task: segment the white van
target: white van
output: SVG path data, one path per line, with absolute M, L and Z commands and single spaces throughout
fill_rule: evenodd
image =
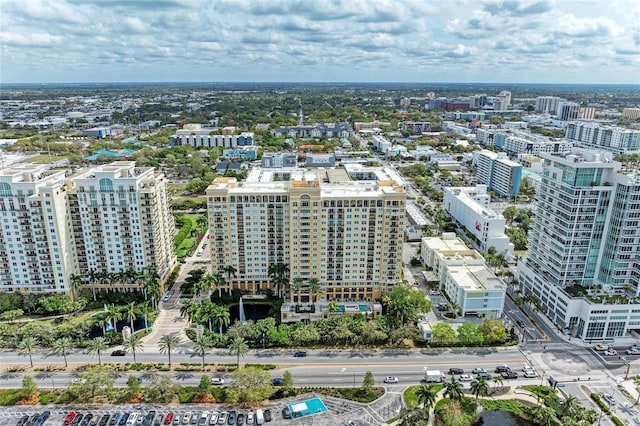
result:
M 255 418 L 254 423 L 257 425 L 263 425 L 265 422 L 264 417 L 263 410 L 259 409 L 255 411 Z
M 132 413 L 128 418 L 126 424 L 128 426 L 132 426 L 136 424 L 136 422 L 138 415 L 137 413 Z

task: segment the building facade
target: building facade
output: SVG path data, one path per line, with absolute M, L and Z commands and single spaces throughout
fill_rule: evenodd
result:
M 271 172 L 254 169 L 249 179 L 241 185 L 233 178 L 217 178 L 207 190 L 213 271 L 224 275 L 224 268 L 230 265 L 236 269 L 236 276 L 225 286 L 250 291 L 262 291 L 275 288 L 269 277 L 269 266 L 286 263 L 289 267 L 288 280 L 299 278 L 306 282 L 315 278 L 320 284 L 320 297 L 326 300 L 369 299 L 378 298 L 400 281 L 405 217 L 406 193 L 396 182 L 388 180 L 368 181 L 355 181 L 332 178 L 330 183 L 320 179 L 315 171 L 293 170 L 287 181 L 275 181 Z
M 478 152 L 474 153 L 474 164 L 476 168 L 476 175 L 478 183 L 487 185 L 488 189 L 493 191 L 501 196 L 511 197 L 516 196 L 519 192 L 522 175 L 522 165 L 508 159 L 505 153 L 497 153 L 487 150 L 483 150 Z
M 254 134 L 251 132 L 244 132 L 238 135 L 224 134 L 210 134 L 213 130 L 207 128 L 203 129 L 182 129 L 177 131 L 176 134 L 170 137 L 170 145 L 175 146 L 190 145 L 197 148 L 211 148 L 215 147 L 234 148 L 254 145 Z
M 76 274 L 81 275 L 85 288 L 125 291 L 140 288 L 140 282 L 120 282 L 118 288 L 113 288 L 112 284 L 104 281 L 97 282 L 90 279 L 90 271 L 116 273 L 131 270 L 138 272 L 151 266 L 163 281 L 174 267 L 176 260 L 173 238 L 176 224 L 170 211 L 165 176 L 150 167 L 137 168 L 134 161 L 117 161 L 82 172 L 68 179 L 67 183 L 68 205 L 73 235 L 74 247 L 77 254 Z
M 35 293 L 64 293 L 70 289 L 69 277 L 74 271 L 74 252 L 69 243 L 73 238 L 68 220 L 64 171 L 50 171 L 47 166 L 31 164 L 14 164 L 0 171 L 0 291 L 6 292 Z
M 557 115 L 557 119 L 561 121 L 573 121 L 577 119 L 580 111 L 580 106 L 578 103 L 562 101 L 558 103 Z
M 503 216 L 494 211 L 489 207 L 490 199 L 486 185 L 478 185 L 474 187 L 447 187 L 443 188 L 444 195 L 443 206 L 446 212 L 470 233 L 478 243 L 480 250 L 487 252 L 490 247 L 494 247 L 498 253 L 512 253 L 514 247 L 504 232 L 506 222 Z
M 605 150 L 617 154 L 636 153 L 640 152 L 640 130 L 628 129 L 622 127 L 601 125 L 597 123 L 579 122 L 573 122 L 568 124 L 566 132 L 566 139 L 582 147 Z
M 421 259 L 426 267 L 438 278 L 440 290 L 444 293 L 449 301 L 458 305 L 463 316 L 470 314 L 490 319 L 496 319 L 502 316 L 506 291 L 506 285 L 487 268 L 484 258 L 475 250 L 470 249 L 453 233 L 443 233 L 441 237 L 426 237 L 421 240 Z
M 574 336 L 588 341 L 613 339 L 624 336 L 629 330 L 640 330 L 640 310 L 639 295 L 640 265 L 636 260 L 640 252 L 640 206 L 637 202 L 640 197 L 640 177 L 635 173 L 621 173 L 621 164 L 613 161 L 611 153 L 574 148 L 571 155 L 561 158 L 544 156 L 544 169 L 533 226 L 529 234 L 529 252 L 527 258 L 518 265 L 518 277 L 524 292 L 536 297 L 542 310 L 555 325 Z
M 551 96 L 541 96 L 536 98 L 535 107 L 535 112 L 537 113 L 556 114 L 558 108 L 558 104 L 562 101 L 562 98 Z

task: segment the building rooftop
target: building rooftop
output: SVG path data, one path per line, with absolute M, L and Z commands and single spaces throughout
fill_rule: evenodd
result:
M 503 282 L 498 278 L 484 265 L 472 265 L 464 264 L 462 265 L 448 265 L 447 270 L 450 276 L 457 284 L 461 288 L 465 289 L 466 291 L 489 290 L 504 290 L 505 286 Z

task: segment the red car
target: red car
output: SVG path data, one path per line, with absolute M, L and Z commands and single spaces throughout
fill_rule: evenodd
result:
M 164 422 L 165 425 L 170 425 L 172 422 L 174 415 L 174 413 L 173 412 L 169 412 L 166 416 Z
M 67 416 L 64 421 L 64 425 L 70 425 L 74 420 L 77 414 L 78 413 L 71 411 Z

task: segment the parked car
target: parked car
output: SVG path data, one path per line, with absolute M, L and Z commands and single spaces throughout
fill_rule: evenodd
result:
M 191 420 L 191 413 L 189 412 L 187 412 L 183 414 L 181 422 L 183 424 L 189 424 Z
M 198 426 L 205 426 L 208 424 L 210 413 L 207 411 L 206 411 L 202 413 L 198 421 Z
M 272 420 L 272 415 L 270 409 L 266 409 L 263 414 L 264 416 L 265 422 L 271 422 Z
M 508 370 L 509 371 L 504 371 L 500 373 L 503 378 L 506 379 L 514 379 L 518 378 L 518 373 Z
M 231 410 L 229 413 L 227 421 L 228 426 L 229 425 L 235 425 L 237 416 L 236 417 L 236 412 L 235 410 Z
M 632 349 L 627 349 L 626 352 L 629 355 L 640 355 L 640 349 L 636 349 L 630 348 Z
M 22 419 L 19 419 L 16 425 L 17 426 L 21 426 L 25 425 L 25 423 L 29 420 L 29 416 L 27 415 L 24 416 L 20 418 Z M 66 423 L 66 418 L 65 421 Z
M 131 413 L 125 412 L 122 416 L 119 421 L 119 425 L 125 425 L 127 421 L 130 414 Z
M 193 413 L 190 420 L 190 424 L 193 425 L 199 424 L 198 423 L 200 419 L 200 413 L 196 412 L 197 413 Z
M 237 416 L 236 424 L 239 425 L 243 425 L 244 423 L 244 415 L 243 413 L 239 413 Z
M 111 356 L 125 356 L 126 354 L 127 353 L 123 350 L 115 350 L 111 352 Z
M 282 417 L 285 419 L 290 419 L 292 418 L 291 413 L 288 408 L 289 407 L 284 407 L 282 410 Z
M 384 378 L 384 383 L 389 384 L 395 384 L 399 382 L 397 377 L 393 376 L 388 376 Z
M 174 413 L 172 412 L 168 412 L 164 420 L 164 424 L 166 425 L 170 425 L 172 422 L 174 417 Z
M 106 414 L 102 416 L 98 424 L 100 425 L 98 426 L 106 426 L 108 423 L 110 418 L 109 414 Z
M 613 397 L 612 395 L 607 394 L 603 394 L 602 396 L 605 401 L 611 406 L 616 405 L 617 403 L 617 402 Z
M 70 424 L 73 425 L 78 425 L 82 420 L 84 416 L 82 413 L 78 413 L 74 418 Z
M 181 422 L 182 418 L 182 414 L 178 413 L 176 413 L 173 418 L 173 425 L 179 425 Z
M 136 424 L 137 426 L 141 426 L 145 423 L 146 419 L 146 415 L 145 417 L 142 413 L 139 413 L 137 418 L 136 420 Z
M 461 368 L 450 368 L 449 370 L 449 374 L 452 375 L 459 374 L 463 374 L 464 372 L 465 371 Z
M 463 374 L 459 376 L 459 381 L 463 382 L 466 381 L 472 381 L 472 376 L 471 376 L 467 374 Z
M 222 425 L 226 424 L 228 416 L 228 414 L 226 411 L 222 411 L 219 416 L 217 423 L 218 425 Z
M 253 425 L 254 423 L 254 413 L 251 411 L 249 411 L 246 416 L 246 424 L 249 425 Z
M 213 425 L 217 424 L 220 414 L 218 411 L 212 411 L 209 421 L 209 425 Z
M 307 355 L 306 351 L 296 351 L 293 356 L 296 357 L 306 357 Z
M 119 412 L 115 412 L 117 413 L 112 414 L 109 421 L 109 425 L 111 426 L 115 426 L 118 422 L 122 415 L 123 414 Z

